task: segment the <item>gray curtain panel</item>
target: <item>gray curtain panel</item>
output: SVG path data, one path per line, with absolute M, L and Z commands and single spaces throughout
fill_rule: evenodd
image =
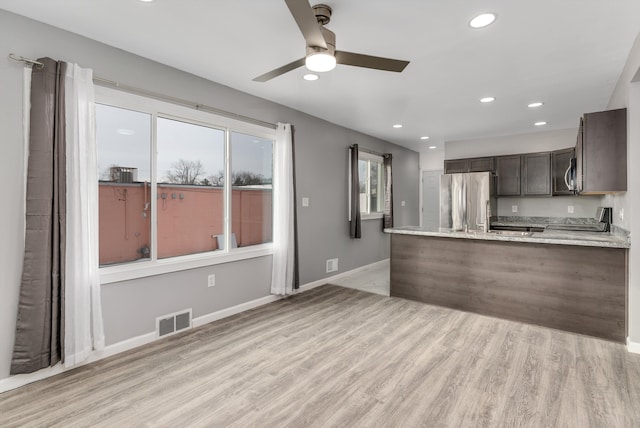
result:
M 37 59 L 45 65 L 43 69 L 34 69 L 32 74 L 29 152 L 27 180 L 25 250 L 14 346 L 10 374 L 30 373 L 64 360 L 63 350 L 64 338 L 64 286 L 66 199 L 66 173 L 64 95 L 64 77 L 67 63 L 55 61 L 49 58 Z
M 359 158 L 359 152 L 358 145 L 356 143 L 350 147 L 350 157 L 351 175 L 350 179 L 351 183 L 350 208 L 350 237 L 354 239 L 361 239 L 361 223 L 360 200 L 359 175 L 359 166 L 358 162 Z
M 300 289 L 299 270 L 299 257 L 298 246 L 297 209 L 297 205 L 294 201 L 293 213 L 294 229 L 294 289 Z M 296 181 L 295 154 L 295 128 L 291 125 L 292 147 L 292 164 L 293 186 L 293 200 L 297 201 Z
M 384 201 L 383 214 L 383 228 L 389 228 L 393 227 L 393 196 L 392 173 L 392 154 L 384 154 L 383 160 L 385 175 Z

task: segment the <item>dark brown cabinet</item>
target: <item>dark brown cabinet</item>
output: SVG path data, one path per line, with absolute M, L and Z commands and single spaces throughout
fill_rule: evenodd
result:
M 444 174 L 459 173 L 464 173 L 468 172 L 469 164 L 469 159 L 456 159 L 452 160 L 444 160 Z
M 576 148 L 576 167 L 578 192 L 584 194 L 603 194 L 623 191 L 627 191 L 627 109 L 619 109 L 585 114 L 581 122 Z
M 521 155 L 511 155 L 509 156 L 502 156 L 496 157 L 496 169 L 497 191 L 497 196 L 521 196 Z
M 494 161 L 494 157 L 483 157 L 481 158 L 472 158 L 468 160 L 469 164 L 469 172 L 494 172 L 495 170 Z
M 543 153 L 531 153 L 522 155 L 522 177 L 521 186 L 522 196 L 551 196 L 551 157 L 548 151 Z
M 567 171 L 570 166 L 571 160 L 575 155 L 575 148 L 568 148 L 566 149 L 558 150 L 551 153 L 551 169 L 552 191 L 552 195 L 573 195 L 573 191 L 570 190 L 565 180 L 565 175 L 569 179 Z
M 444 162 L 444 174 L 475 172 L 495 172 L 494 157 L 481 157 L 479 158 L 470 158 L 446 160 Z

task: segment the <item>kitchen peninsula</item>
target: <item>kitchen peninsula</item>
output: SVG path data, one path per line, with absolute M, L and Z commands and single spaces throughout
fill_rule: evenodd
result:
M 432 229 L 417 227 L 398 227 L 384 230 L 391 235 L 391 260 L 390 289 L 391 295 L 432 304 L 599 337 L 623 343 L 626 338 L 626 310 L 627 268 L 629 243 L 627 239 L 608 233 L 573 232 L 548 230 L 540 232 L 454 232 L 444 229 Z

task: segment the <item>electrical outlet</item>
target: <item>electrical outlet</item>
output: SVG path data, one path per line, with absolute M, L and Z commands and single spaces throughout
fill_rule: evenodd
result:
M 309 207 L 309 198 L 307 197 L 303 197 L 302 200 L 302 206 L 305 207 Z
M 208 275 L 208 287 L 214 287 L 215 285 L 215 274 L 212 274 Z
M 572 205 L 568 205 L 568 213 L 572 213 L 570 214 L 574 213 L 574 206 Z
M 512 205 L 512 213 L 517 213 L 518 211 L 518 206 L 516 205 Z
M 402 202 L 401 200 L 401 206 L 405 206 L 406 204 L 407 203 L 403 200 Z

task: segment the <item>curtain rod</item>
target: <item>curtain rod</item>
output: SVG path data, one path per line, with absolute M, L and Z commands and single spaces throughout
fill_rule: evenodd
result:
M 384 157 L 387 155 L 384 153 L 382 153 L 371 150 L 370 149 L 362 148 L 359 147 L 359 151 L 361 151 L 370 154 L 382 157 Z M 350 145 L 350 148 L 353 148 L 354 144 Z
M 276 124 L 252 118 L 235 113 L 213 107 L 174 97 L 123 84 L 96 76 L 94 76 L 93 80 L 95 84 L 118 89 L 131 93 L 169 102 L 198 110 L 212 113 L 229 118 L 246 122 L 273 129 L 276 129 Z M 39 69 L 43 68 L 44 64 L 38 61 L 20 56 L 10 53 L 8 56 L 9 60 L 27 65 Z

